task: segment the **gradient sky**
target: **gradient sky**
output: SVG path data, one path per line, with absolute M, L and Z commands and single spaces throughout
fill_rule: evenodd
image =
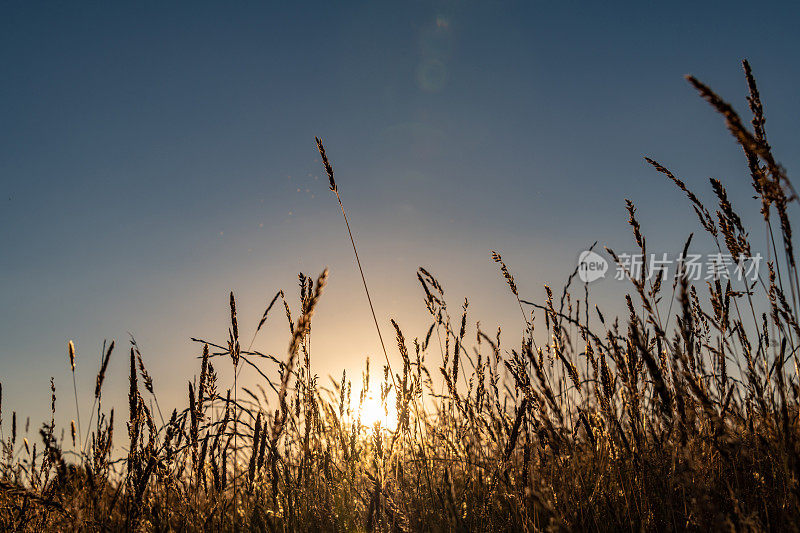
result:
M 521 316 L 488 254 L 501 250 L 526 298 L 542 298 L 544 282 L 560 287 L 582 250 L 596 240 L 619 250 L 634 250 L 626 224 L 624 197 L 636 201 L 651 250 L 675 251 L 697 223 L 682 194 L 642 161 L 645 154 L 664 162 L 704 198 L 711 198 L 707 177 L 721 177 L 746 221 L 758 219 L 742 155 L 718 118 L 682 79 L 687 72 L 699 76 L 744 113 L 746 88 L 738 61 L 750 58 L 766 107 L 768 139 L 791 177 L 800 160 L 800 35 L 797 3 L 684 3 L 444 2 L 294 3 L 290 6 L 258 3 L 70 3 L 3 2 L 0 11 L 0 360 L 4 415 L 14 408 L 38 421 L 46 416 L 50 375 L 56 377 L 60 414 L 68 420 L 73 412 L 65 349 L 68 339 L 76 340 L 81 404 L 88 404 L 103 338 L 118 340 L 108 382 L 114 399 L 125 395 L 127 331 L 139 340 L 164 407 L 182 406 L 186 380 L 199 371 L 191 335 L 221 341 L 227 336 L 229 290 L 237 294 L 243 337 L 249 338 L 263 308 L 278 288 L 286 289 L 296 310 L 297 271 L 316 276 L 327 265 L 331 278 L 314 323 L 314 370 L 323 377 L 359 371 L 365 355 L 382 358 L 338 206 L 328 188 L 314 144 L 315 134 L 324 139 L 356 237 L 388 346 L 394 351 L 388 319 L 397 318 L 409 339 L 424 335 L 428 322 L 414 271 L 423 264 L 443 281 L 454 315 L 466 295 L 470 298 L 470 338 L 477 319 L 489 331 L 504 323 L 509 340 L 519 336 Z M 283 357 L 289 339 L 284 316 L 275 312 L 255 347 Z M 597 287 L 600 302 L 620 290 L 611 281 Z

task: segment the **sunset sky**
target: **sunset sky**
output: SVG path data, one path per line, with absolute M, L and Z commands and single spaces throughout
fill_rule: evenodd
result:
M 277 289 L 285 289 L 296 316 L 297 272 L 316 276 L 326 265 L 332 274 L 314 322 L 312 366 L 322 378 L 360 372 L 364 355 L 379 363 L 382 355 L 345 228 L 314 145 L 314 135 L 324 139 L 353 228 L 390 355 L 396 355 L 389 318 L 397 318 L 408 339 L 424 335 L 429 322 L 414 271 L 424 265 L 442 281 L 454 316 L 470 297 L 470 340 L 477 320 L 491 332 L 501 323 L 512 340 L 523 326 L 519 310 L 490 256 L 491 249 L 503 253 L 525 298 L 542 299 L 544 282 L 560 288 L 582 251 L 595 241 L 621 251 L 632 251 L 623 199 L 635 201 L 651 249 L 673 253 L 697 223 L 683 195 L 642 160 L 646 154 L 666 164 L 703 198 L 711 198 L 708 177 L 722 178 L 736 207 L 753 223 L 758 216 L 742 155 L 719 118 L 682 78 L 694 73 L 745 113 L 746 88 L 739 61 L 746 56 L 754 67 L 766 109 L 768 139 L 792 178 L 800 163 L 800 42 L 798 5 L 793 3 L 681 3 L 453 2 L 296 3 L 292 5 L 185 3 L 95 4 L 4 2 L 0 8 L 0 367 L 4 414 L 15 408 L 38 425 L 49 406 L 49 376 L 55 376 L 61 414 L 69 419 L 74 409 L 66 353 L 67 340 L 74 339 L 78 353 L 79 392 L 89 401 L 103 338 L 118 340 L 108 379 L 115 400 L 125 396 L 128 331 L 139 340 L 163 407 L 183 404 L 187 377 L 199 370 L 194 336 L 220 342 L 228 336 L 228 291 L 236 293 L 243 337 L 249 339 L 260 315 Z M 284 358 L 288 341 L 286 318 L 278 308 L 253 347 Z M 614 280 L 593 284 L 597 303 L 613 306 Z

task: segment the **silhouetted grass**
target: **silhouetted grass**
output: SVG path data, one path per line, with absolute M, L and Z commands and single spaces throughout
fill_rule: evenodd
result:
M 311 371 L 310 339 L 313 310 L 322 296 L 327 270 L 316 281 L 302 274 L 296 321 L 281 290 L 261 317 L 255 337 L 280 296 L 289 321 L 289 347 L 284 360 L 241 346 L 233 293 L 229 337 L 219 344 L 197 339 L 201 373 L 188 382 L 188 407 L 174 410 L 167 421 L 150 409 L 156 393 L 136 343 L 131 339 L 128 420 L 114 431 L 114 410 L 103 411 L 102 386 L 114 343 L 103 352 L 89 424 L 60 437 L 53 418 L 42 426 L 37 439 L 17 426 L 16 412 L 5 425 L 0 453 L 0 527 L 4 530 L 49 530 L 462 531 L 756 529 L 795 529 L 800 522 L 798 406 L 799 289 L 788 210 L 794 194 L 784 169 L 777 163 L 765 136 L 763 108 L 749 65 L 744 62 L 752 119 L 749 129 L 728 103 L 695 78 L 688 80 L 722 116 L 745 155 L 768 234 L 766 275 L 753 282 L 714 280 L 694 284 L 683 274 L 667 280 L 661 274 L 634 276 L 624 295 L 628 316 L 611 319 L 589 304 L 587 287 L 573 288 L 574 273 L 558 298 L 548 286 L 544 303 L 521 298 L 512 271 L 498 253 L 492 253 L 528 326 L 521 339 L 505 339 L 500 330 L 467 336 L 468 302 L 463 303 L 453 323 L 442 284 L 423 267 L 417 273 L 431 325 L 421 336 L 407 341 L 400 325 L 392 319 L 400 367 L 382 367 L 381 400 L 394 402 L 397 427 L 365 426 L 361 421 L 366 393 L 352 398 L 352 379 L 345 372 L 326 389 Z M 719 207 L 713 212 L 661 163 L 646 160 L 687 194 L 703 228 L 721 251 L 735 257 L 756 253 L 721 181 L 710 182 Z M 257 391 L 221 383 L 215 370 L 223 365 L 255 367 L 262 379 Z M 646 242 L 633 202 L 628 202 L 629 220 L 637 246 L 646 254 Z M 321 141 L 317 140 L 332 191 L 340 195 Z M 69 363 L 74 377 L 76 350 L 69 342 Z M 368 361 L 362 383 L 370 383 Z

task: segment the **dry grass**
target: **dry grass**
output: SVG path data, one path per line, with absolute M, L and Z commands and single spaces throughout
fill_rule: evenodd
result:
M 361 424 L 363 397 L 352 398 L 352 382 L 345 373 L 326 389 L 312 372 L 310 342 L 312 315 L 326 281 L 326 272 L 315 281 L 302 273 L 296 322 L 282 291 L 278 292 L 259 321 L 259 331 L 279 297 L 289 318 L 290 345 L 284 361 L 241 346 L 234 297 L 230 298 L 231 322 L 227 343 L 199 341 L 200 375 L 188 384 L 188 406 L 162 418 L 149 375 L 135 341 L 131 340 L 127 434 L 114 433 L 114 411 L 102 411 L 102 386 L 114 343 L 104 351 L 89 426 L 71 425 L 70 438 L 58 438 L 54 418 L 42 426 L 38 439 L 17 427 L 16 412 L 4 426 L 0 463 L 0 529 L 41 530 L 472 531 L 720 529 L 795 529 L 800 520 L 799 368 L 798 281 L 787 209 L 795 194 L 766 140 L 762 104 L 749 66 L 745 63 L 752 131 L 729 105 L 694 77 L 688 81 L 720 112 L 745 155 L 770 239 L 768 275 L 751 284 L 714 282 L 696 287 L 683 275 L 673 280 L 642 276 L 631 280 L 632 292 L 624 295 L 629 315 L 611 320 L 589 305 L 586 287 L 572 291 L 572 275 L 559 299 L 548 286 L 542 304 L 523 301 L 508 265 L 493 253 L 528 326 L 522 338 L 506 341 L 500 332 L 477 331 L 473 342 L 465 336 L 470 319 L 465 301 L 453 324 L 441 283 L 423 267 L 417 272 L 432 326 L 409 344 L 399 324 L 393 321 L 401 367 L 382 369 L 381 399 L 395 398 L 396 429 Z M 711 184 L 719 206 L 714 214 L 662 164 L 647 160 L 688 195 L 702 225 L 720 249 L 735 255 L 752 251 L 748 236 L 720 181 Z M 220 384 L 215 369 L 221 365 L 255 368 L 263 379 L 257 391 Z M 647 245 L 632 202 L 627 204 L 635 242 L 644 251 Z M 332 191 L 339 197 L 332 166 L 318 140 Z M 76 352 L 69 343 L 69 364 L 74 373 Z

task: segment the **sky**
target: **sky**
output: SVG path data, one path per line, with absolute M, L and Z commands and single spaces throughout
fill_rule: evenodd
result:
M 3 388 L 3 427 L 12 408 L 36 422 L 49 417 L 49 377 L 55 377 L 60 417 L 75 417 L 65 346 L 73 338 L 77 348 L 78 389 L 86 420 L 103 340 L 118 341 L 109 372 L 107 402 L 125 408 L 128 334 L 137 337 L 163 407 L 185 406 L 186 381 L 199 372 L 197 336 L 220 343 L 227 337 L 229 290 L 236 294 L 243 337 L 249 338 L 272 295 L 283 287 L 297 313 L 297 272 L 315 276 L 328 266 L 330 281 L 314 320 L 312 366 L 325 385 L 345 368 L 356 381 L 366 356 L 380 365 L 382 354 L 336 199 L 329 190 L 313 137 L 323 138 L 352 225 L 390 357 L 397 358 L 389 318 L 397 319 L 408 339 L 425 334 L 429 322 L 414 271 L 422 265 L 440 278 L 455 316 L 466 296 L 470 299 L 469 337 L 474 337 L 476 320 L 489 332 L 502 323 L 509 340 L 518 340 L 523 318 L 489 254 L 497 249 L 510 266 L 524 299 L 543 299 L 545 283 L 559 288 L 575 266 L 579 253 L 595 241 L 621 251 L 635 249 L 626 224 L 625 197 L 635 202 L 651 250 L 676 251 L 697 223 L 683 195 L 642 160 L 648 154 L 669 167 L 703 198 L 711 199 L 708 177 L 721 178 L 746 221 L 758 222 L 743 156 L 716 115 L 682 78 L 694 73 L 745 114 L 746 88 L 739 61 L 748 57 L 757 76 L 767 115 L 767 133 L 777 157 L 790 170 L 798 168 L 800 53 L 797 3 L 603 2 L 469 2 L 338 3 L 84 2 L 3 2 L 0 6 L 0 341 L 0 382 Z M 274 312 L 253 347 L 284 358 L 289 339 L 284 315 Z M 616 305 L 623 289 L 608 278 L 592 286 L 598 302 Z

